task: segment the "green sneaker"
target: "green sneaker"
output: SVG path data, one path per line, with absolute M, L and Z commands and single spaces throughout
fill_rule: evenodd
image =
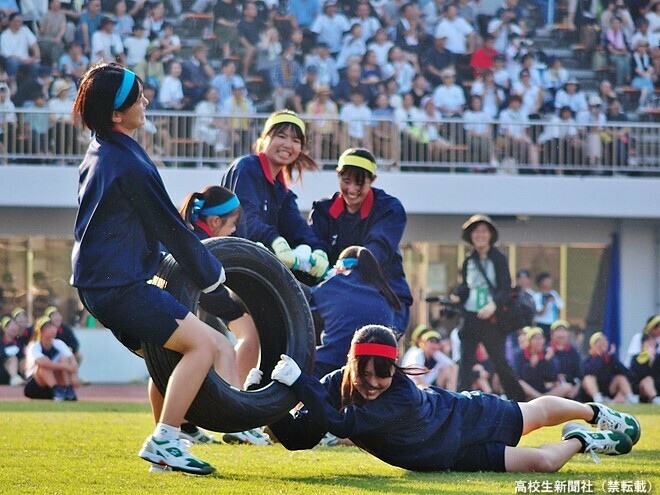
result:
M 189 441 L 192 444 L 221 444 L 222 442 L 218 440 L 212 435 L 201 428 L 197 428 L 195 432 L 191 433 L 180 431 L 179 438 Z
M 616 431 L 624 433 L 631 439 L 633 445 L 637 443 L 641 435 L 641 425 L 633 415 L 617 411 L 602 404 L 592 402 L 587 404 L 598 408 L 598 414 L 594 423 L 597 425 L 599 431 Z
M 613 455 L 620 455 L 629 453 L 632 449 L 632 440 L 625 434 L 618 431 L 592 431 L 585 427 L 576 423 L 569 423 L 564 427 L 562 440 L 567 440 L 573 438 L 579 439 L 583 445 L 581 452 L 591 454 L 595 462 L 599 462 L 598 458 L 596 454 Z
M 209 464 L 197 458 L 188 452 L 185 442 L 178 438 L 159 441 L 150 435 L 145 441 L 138 455 L 142 458 L 152 463 L 169 466 L 172 470 L 186 472 L 191 474 L 206 475 L 210 474 L 215 471 L 215 468 Z

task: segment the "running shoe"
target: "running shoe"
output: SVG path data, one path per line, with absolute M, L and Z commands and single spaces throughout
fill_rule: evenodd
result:
M 596 424 L 599 431 L 616 431 L 624 433 L 631 439 L 633 445 L 637 443 L 641 435 L 641 426 L 636 418 L 632 415 L 627 413 L 619 412 L 602 404 L 596 403 L 587 403 L 598 409 L 598 414 L 593 424 Z
M 149 472 L 151 473 L 155 473 L 164 474 L 173 472 L 172 468 L 166 465 L 157 464 L 155 463 L 151 463 L 150 465 Z
M 64 400 L 69 401 L 76 401 L 78 400 L 76 394 L 72 385 L 69 385 L 65 387 L 64 392 Z
M 145 441 L 138 455 L 142 458 L 152 463 L 169 466 L 172 470 L 186 472 L 191 474 L 206 475 L 210 474 L 215 471 L 215 468 L 209 464 L 197 458 L 188 452 L 186 443 L 179 438 L 163 440 L 157 440 L 153 436 L 149 436 Z
M 327 446 L 331 447 L 339 445 L 339 438 L 329 432 L 327 432 L 322 438 L 319 442 L 318 446 Z
M 269 435 L 264 432 L 261 428 L 252 429 L 239 432 L 225 433 L 223 436 L 223 441 L 227 443 L 234 443 L 258 445 L 264 446 L 267 445 L 273 445 L 273 443 L 270 439 Z
M 63 386 L 58 385 L 53 386 L 53 399 L 58 402 L 66 400 L 65 390 Z
M 206 431 L 198 427 L 195 432 L 191 433 L 180 431 L 179 438 L 186 440 L 192 444 L 221 444 L 222 442 L 218 440 L 212 435 Z
M 600 462 L 596 454 L 613 455 L 620 455 L 629 453 L 632 448 L 632 441 L 627 435 L 619 431 L 592 431 L 585 426 L 577 423 L 567 423 L 562 430 L 562 440 L 567 440 L 572 438 L 576 438 L 580 440 L 582 444 L 582 448 L 580 452 L 591 454 L 596 463 Z

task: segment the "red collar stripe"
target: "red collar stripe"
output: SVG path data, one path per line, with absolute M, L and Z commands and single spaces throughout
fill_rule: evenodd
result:
M 350 354 L 354 356 L 372 356 L 383 357 L 395 360 L 397 359 L 398 352 L 397 348 L 389 345 L 373 343 L 356 343 L 351 348 Z
M 203 231 L 210 237 L 208 238 L 214 237 L 207 223 L 199 219 L 194 222 L 195 227 L 196 226 Z
M 332 203 L 329 209 L 329 213 L 334 219 L 338 218 L 341 213 L 345 210 L 345 202 L 342 194 L 339 193 Z M 372 188 L 368 194 L 360 208 L 360 215 L 361 219 L 365 219 L 369 216 L 375 200 L 375 196 Z
M 268 159 L 265 154 L 265 153 L 261 152 L 257 155 L 265 178 L 271 185 L 275 185 L 275 180 L 272 175 Z M 286 190 L 288 190 L 287 183 L 282 171 L 277 174 L 277 180 L 283 184 Z

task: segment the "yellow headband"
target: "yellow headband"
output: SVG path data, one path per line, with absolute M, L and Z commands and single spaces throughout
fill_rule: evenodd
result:
M 338 161 L 337 171 L 342 171 L 344 166 L 348 165 L 357 167 L 362 168 L 368 171 L 373 174 L 375 174 L 376 168 L 376 164 L 370 160 L 366 158 L 360 156 L 354 155 L 341 155 Z
M 552 323 L 550 328 L 551 332 L 554 332 L 557 328 L 562 327 L 566 328 L 567 330 L 571 327 L 568 321 L 560 319 Z
M 533 337 L 540 334 L 541 335 L 543 334 L 543 330 L 541 328 L 537 327 L 525 327 L 524 331 L 525 331 L 526 340 L 528 347 L 530 342 Z
M 645 333 L 647 333 L 656 326 L 660 324 L 660 315 L 657 315 L 651 319 L 645 327 L 644 332 Z
M 44 310 L 44 314 L 45 316 L 50 318 L 51 317 L 53 313 L 58 312 L 58 311 L 57 307 L 53 306 L 49 306 Z
M 20 307 L 16 307 L 11 311 L 10 316 L 13 318 L 17 318 L 15 317 L 22 313 L 26 313 L 25 309 L 24 309 Z
M 264 126 L 264 133 L 268 133 L 272 127 L 278 124 L 283 123 L 288 123 L 298 126 L 302 132 L 305 136 L 305 125 L 303 121 L 295 114 L 291 112 L 281 112 L 283 113 L 278 113 L 268 118 Z
M 441 336 L 439 332 L 431 330 L 423 334 L 422 339 L 423 343 L 430 339 L 434 338 L 439 341 L 441 340 Z
M 52 322 L 50 318 L 46 316 L 43 316 L 36 320 L 35 325 L 34 323 L 35 330 L 40 331 L 41 331 L 46 324 L 52 324 Z
M 1 319 L 0 320 L 0 330 L 4 329 L 7 325 L 12 319 L 10 316 L 5 316 Z
M 421 335 L 429 331 L 428 327 L 424 324 L 420 324 L 412 331 L 411 336 L 411 341 L 414 343 L 418 340 Z
M 589 342 L 590 346 L 593 346 L 596 342 L 598 340 L 602 337 L 604 337 L 604 336 L 603 332 L 596 332 L 590 337 Z

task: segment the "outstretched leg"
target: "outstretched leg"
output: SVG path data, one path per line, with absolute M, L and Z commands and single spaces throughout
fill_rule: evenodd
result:
M 537 448 L 527 447 L 506 447 L 505 452 L 505 467 L 507 472 L 556 472 L 568 462 L 572 456 L 581 451 L 583 447 L 581 442 L 575 438 L 571 438 L 560 443 L 543 445 Z
M 580 419 L 590 422 L 595 418 L 595 410 L 590 406 L 573 400 L 560 397 L 550 396 L 543 396 L 526 403 L 519 403 L 523 418 L 523 435 L 542 427 L 547 426 L 554 426 L 571 420 Z

